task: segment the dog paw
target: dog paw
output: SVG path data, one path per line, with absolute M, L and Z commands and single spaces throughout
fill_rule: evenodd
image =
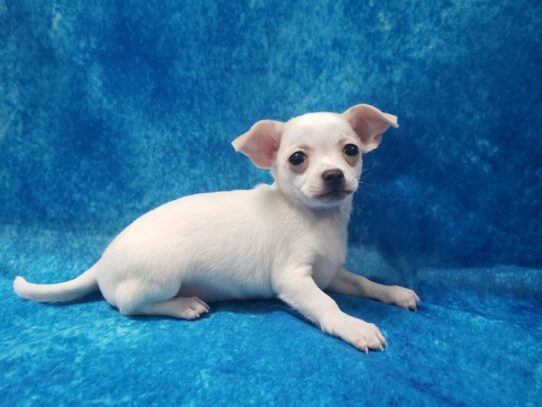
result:
M 177 307 L 176 311 L 179 318 L 186 319 L 194 319 L 198 318 L 203 314 L 209 312 L 209 306 L 203 301 L 197 297 L 179 297 L 174 300 L 175 304 Z
M 358 349 L 366 353 L 370 350 L 378 350 L 383 351 L 386 346 L 387 348 L 387 342 L 377 326 L 345 314 L 333 322 L 330 333 L 339 337 L 352 345 Z
M 354 341 L 354 346 L 358 349 L 368 353 L 369 349 L 374 350 L 378 350 L 383 351 L 386 346 L 387 348 L 387 343 L 384 337 L 377 326 L 374 324 L 365 322 L 360 320 L 361 324 L 357 328 L 357 334 L 358 338 Z
M 420 299 L 416 293 L 412 289 L 405 288 L 398 286 L 391 286 L 387 288 L 385 295 L 384 302 L 398 306 L 409 310 L 416 311 L 417 309 L 417 305 L 420 301 Z

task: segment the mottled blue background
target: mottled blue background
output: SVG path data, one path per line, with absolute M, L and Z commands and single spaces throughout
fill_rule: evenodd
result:
M 542 143 L 540 133 L 542 105 L 542 2 L 514 1 L 401 2 L 397 1 L 263 2 L 208 2 L 196 1 L 122 2 L 22 1 L 1 3 L 2 91 L 0 149 L 1 216 L 4 222 L 27 222 L 71 226 L 103 224 L 114 232 L 148 209 L 181 195 L 211 190 L 249 187 L 269 177 L 235 154 L 228 142 L 262 118 L 285 119 L 308 111 L 340 111 L 359 102 L 371 103 L 400 117 L 401 129 L 388 133 L 380 150 L 367 157 L 365 184 L 357 199 L 350 240 L 384 246 L 414 261 L 460 265 L 504 263 L 542 266 Z
M 534 0 L 380 1 L 0 1 L 0 254 L 2 326 L 10 353 L 0 360 L 6 399 L 30 404 L 53 400 L 72 402 L 82 397 L 104 403 L 225 401 L 234 396 L 244 404 L 274 401 L 319 403 L 373 401 L 400 403 L 411 400 L 453 404 L 532 402 L 542 394 L 542 361 L 540 313 L 542 250 L 542 2 Z M 380 148 L 366 157 L 362 188 L 356 198 L 351 228 L 349 264 L 353 270 L 389 282 L 414 286 L 426 302 L 418 316 L 362 300 L 338 299 L 345 308 L 380 325 L 393 345 L 385 355 L 362 356 L 266 303 L 221 306 L 213 317 L 191 325 L 173 320 L 125 320 L 98 301 L 70 307 L 45 307 L 16 300 L 9 287 L 14 274 L 23 274 L 32 280 L 50 282 L 75 276 L 97 259 L 109 240 L 135 217 L 164 202 L 189 193 L 249 187 L 271 178 L 232 150 L 229 142 L 261 118 L 285 119 L 310 111 L 341 111 L 363 101 L 399 116 L 401 128 L 388 131 Z M 121 395 L 111 390 L 125 384 L 110 366 L 130 366 L 135 384 L 162 380 L 163 392 L 136 385 Z M 154 356 L 162 345 L 175 355 L 155 363 Z M 218 342 L 222 355 L 209 356 Z M 62 389 L 68 381 L 76 388 L 70 393 Z M 40 381 L 45 371 L 53 385 Z M 198 366 L 206 359 L 205 375 Z M 349 371 L 333 370 L 342 363 Z

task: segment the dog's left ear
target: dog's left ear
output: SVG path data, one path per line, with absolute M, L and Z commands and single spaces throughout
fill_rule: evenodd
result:
M 399 127 L 397 121 L 397 116 L 382 112 L 374 106 L 363 104 L 359 104 L 351 107 L 342 114 L 359 138 L 362 144 L 362 149 L 365 154 L 375 149 L 379 146 L 383 133 L 391 126 L 396 128 Z
M 255 123 L 249 131 L 238 137 L 231 143 L 237 152 L 239 151 L 248 156 L 257 167 L 262 168 L 270 168 L 273 163 L 280 144 L 280 139 L 283 131 L 284 123 L 280 121 L 268 120 L 262 120 Z

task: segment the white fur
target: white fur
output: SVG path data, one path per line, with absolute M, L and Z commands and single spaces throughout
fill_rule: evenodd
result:
M 235 147 L 251 157 L 258 166 L 270 167 L 275 180 L 274 185 L 260 185 L 253 189 L 191 195 L 165 204 L 141 216 L 121 232 L 106 249 L 99 261 L 82 275 L 68 282 L 50 285 L 29 284 L 20 276 L 14 280 L 14 290 L 21 297 L 38 301 L 69 301 L 84 295 L 98 287 L 107 301 L 125 315 L 156 314 L 188 319 L 196 318 L 209 309 L 206 302 L 254 297 L 269 298 L 278 296 L 326 332 L 338 336 L 360 349 L 381 349 L 387 344 L 377 327 L 342 312 L 334 301 L 322 290 L 326 288 L 347 294 L 366 296 L 414 309 L 419 299 L 413 291 L 397 287 L 381 286 L 342 269 L 347 249 L 347 226 L 352 203 L 352 194 L 357 189 L 362 167 L 361 155 L 353 166 L 345 158 L 343 148 L 345 144 L 356 144 L 363 152 L 371 142 L 378 145 L 380 135 L 390 125 L 396 126 L 395 118 L 366 105 L 342 114 L 314 113 L 301 116 L 284 123 L 268 121 L 253 128 L 234 142 Z M 319 198 L 327 187 L 321 176 L 324 171 L 340 169 L 344 175 L 344 190 L 351 191 L 338 198 Z M 352 121 L 353 114 L 362 115 L 372 114 L 368 120 L 381 125 L 371 138 Z M 291 166 L 287 158 L 298 150 L 305 151 L 308 157 L 302 172 Z

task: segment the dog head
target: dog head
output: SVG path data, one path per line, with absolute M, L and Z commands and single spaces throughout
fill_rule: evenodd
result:
M 340 114 L 324 112 L 303 114 L 286 122 L 270 120 L 263 120 L 254 124 L 250 130 L 233 141 L 234 148 L 248 156 L 257 167 L 271 169 L 274 178 L 281 191 L 296 202 L 300 202 L 313 209 L 330 208 L 340 205 L 357 190 L 362 170 L 362 153 L 368 153 L 379 146 L 382 135 L 389 126 L 398 127 L 397 117 L 383 112 L 372 106 L 360 103 Z

